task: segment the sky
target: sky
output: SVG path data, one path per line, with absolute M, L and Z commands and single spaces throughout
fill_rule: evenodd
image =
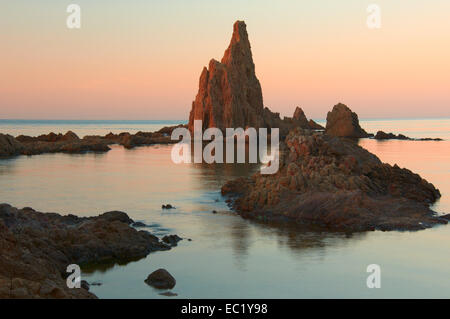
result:
M 198 80 L 203 67 L 213 58 L 220 60 L 230 41 L 233 23 L 237 20 L 246 21 L 258 78 L 261 82 L 265 106 L 284 116 L 291 116 L 296 106 L 301 106 L 308 118 L 323 119 L 337 102 L 345 103 L 362 118 L 450 117 L 450 0 L 315 0 L 220 0 L 76 0 L 4 1 L 0 3 L 0 119 L 53 119 L 182 120 L 187 119 L 198 88 Z M 67 7 L 71 2 L 81 6 L 81 29 L 70 29 L 66 27 Z M 367 28 L 368 6 L 373 2 L 381 7 L 381 29 Z

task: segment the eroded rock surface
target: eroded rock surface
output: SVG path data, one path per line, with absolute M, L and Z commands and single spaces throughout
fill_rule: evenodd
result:
M 156 237 L 145 231 L 138 231 L 128 225 L 132 222 L 126 213 L 116 211 L 105 213 L 96 217 L 77 217 L 73 215 L 62 216 L 55 213 L 40 213 L 30 208 L 18 209 L 6 204 L 0 204 L 0 298 L 96 298 L 86 288 L 74 289 L 67 288 L 65 277 L 67 266 L 71 264 L 86 265 L 115 262 L 125 262 L 142 258 L 146 256 L 153 251 L 171 249 L 168 245 L 164 244 Z
M 248 126 L 256 128 L 264 127 L 263 116 L 263 100 L 260 82 L 257 79 L 245 22 L 237 21 L 234 25 L 232 38 L 229 46 L 225 52 L 221 62 L 211 59 L 208 68 L 204 67 L 199 80 L 199 91 L 193 103 L 189 119 L 189 129 L 193 131 L 193 120 L 202 120 L 203 128 L 216 127 L 220 129 L 240 127 L 244 128 Z
M 350 110 L 345 104 L 339 103 L 333 107 L 332 111 L 327 113 L 326 133 L 333 136 L 344 137 L 359 138 L 368 137 L 369 135 L 365 130 L 361 128 L 359 122 L 358 115 Z
M 231 41 L 220 62 L 213 59 L 209 62 L 208 68 L 204 67 L 199 80 L 199 88 L 190 113 L 188 128 L 192 132 L 194 128 L 194 120 L 202 120 L 202 130 L 209 128 L 220 128 L 224 133 L 226 128 L 279 128 L 282 136 L 286 135 L 290 129 L 297 125 L 304 128 L 320 129 L 317 123 L 307 121 L 302 110 L 297 110 L 293 118 L 281 119 L 279 113 L 274 113 L 268 108 L 264 106 L 261 86 L 256 74 L 245 21 L 237 21 L 234 25 Z
M 19 142 L 12 136 L 7 134 L 1 134 L 0 132 L 0 157 L 12 156 L 21 154 L 23 150 L 23 145 Z
M 293 222 L 303 225 L 314 225 L 334 230 L 359 231 L 379 229 L 384 230 L 417 230 L 448 222 L 445 218 L 439 217 L 428 207 L 440 197 L 439 191 L 431 184 L 409 170 L 383 163 L 374 155 L 357 145 L 354 141 L 331 136 L 319 132 L 297 129 L 290 133 L 281 145 L 280 168 L 275 175 L 262 175 L 258 173 L 250 178 L 242 178 L 226 183 L 222 188 L 222 194 L 235 196 L 232 202 L 238 213 L 245 217 L 256 219 Z
M 165 127 L 155 132 L 140 132 L 133 134 L 126 132 L 118 134 L 109 133 L 104 136 L 94 135 L 85 137 L 81 139 L 74 133 L 70 131 L 64 134 L 56 134 L 52 132 L 48 134 L 44 134 L 36 137 L 21 135 L 15 138 L 10 135 L 0 134 L 0 157 L 20 155 L 36 155 L 46 153 L 68 153 L 77 154 L 89 152 L 93 152 L 100 153 L 107 152 L 111 149 L 108 145 L 115 144 L 119 144 L 128 149 L 140 146 L 158 144 L 170 144 L 179 142 L 171 139 L 171 134 L 174 129 L 181 127 L 188 127 L 185 125 L 175 125 L 177 126 Z

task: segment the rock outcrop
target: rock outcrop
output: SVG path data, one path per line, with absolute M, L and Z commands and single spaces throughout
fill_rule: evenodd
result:
M 279 113 L 272 112 L 269 108 L 264 107 L 262 89 L 256 74 L 249 40 L 245 22 L 239 20 L 234 24 L 232 37 L 228 48 L 225 52 L 221 62 L 211 59 L 208 68 L 204 67 L 199 80 L 199 90 L 193 103 L 189 118 L 188 128 L 192 132 L 194 128 L 194 120 L 202 120 L 202 130 L 213 127 L 221 129 L 224 133 L 226 128 L 280 128 L 280 136 L 286 136 L 290 129 L 297 127 L 313 129 L 325 129 L 312 120 L 308 121 L 301 108 L 295 110 L 294 117 L 281 119 Z
M 0 132 L 0 157 L 12 156 L 21 154 L 24 148 L 22 144 L 16 140 L 13 136 L 6 134 L 1 134 Z
M 369 134 L 365 130 L 360 127 L 358 118 L 357 114 L 351 111 L 345 104 L 339 103 L 333 107 L 332 111 L 327 113 L 326 133 L 333 136 L 358 138 L 369 137 Z
M 411 138 L 406 136 L 402 134 L 395 135 L 394 133 L 387 133 L 383 131 L 378 131 L 374 137 L 374 139 L 381 140 L 387 140 L 391 139 L 402 140 L 421 141 L 442 141 L 442 139 L 440 138 Z
M 249 127 L 259 128 L 264 127 L 263 114 L 264 109 L 262 92 L 260 83 L 255 74 L 255 68 L 245 22 L 237 21 L 234 25 L 232 39 L 220 63 L 212 58 L 209 64 L 208 68 L 204 68 L 200 77 L 198 93 L 193 103 L 189 119 L 189 129 L 193 131 L 194 120 L 202 120 L 203 128 L 216 127 L 223 130 L 226 128 Z
M 352 141 L 309 130 L 296 129 L 291 132 L 280 147 L 280 169 L 275 175 L 263 175 L 259 173 L 250 178 L 242 178 L 226 183 L 222 188 L 222 194 L 232 196 L 232 207 L 242 216 L 253 219 L 294 222 L 301 225 L 318 226 L 333 230 L 360 231 L 377 229 L 386 230 L 417 230 L 448 222 L 445 218 L 439 217 L 428 207 L 440 197 L 439 191 L 424 179 L 408 170 L 382 163 L 378 158 Z
M 76 264 L 80 266 L 101 263 L 125 262 L 142 258 L 154 251 L 171 249 L 152 234 L 145 231 L 138 231 L 129 225 L 132 221 L 126 213 L 116 211 L 105 213 L 96 217 L 77 217 L 73 215 L 62 216 L 55 213 L 41 213 L 29 208 L 18 209 L 6 204 L 0 204 L 0 298 L 96 298 L 86 290 L 86 285 L 79 289 L 68 289 L 65 278 L 67 265 Z
M 178 126 L 165 127 L 155 132 L 140 132 L 133 134 L 126 132 L 118 134 L 109 133 L 104 136 L 94 135 L 96 136 L 86 136 L 81 139 L 74 132 L 70 131 L 64 134 L 60 133 L 56 134 L 52 132 L 48 134 L 44 134 L 36 137 L 21 135 L 15 138 L 10 135 L 0 134 L 0 157 L 19 155 L 35 155 L 47 153 L 66 153 L 77 154 L 89 152 L 94 152 L 99 153 L 108 152 L 110 149 L 109 145 L 114 144 L 119 144 L 128 149 L 140 146 L 158 144 L 170 144 L 179 142 L 171 139 L 171 134 L 174 129 L 181 127 L 188 127 L 185 125 L 176 125 Z
M 283 123 L 279 124 L 280 126 L 288 131 L 292 129 L 297 127 L 305 129 L 322 130 L 326 129 L 312 120 L 312 119 L 308 120 L 304 112 L 301 107 L 296 107 L 294 114 L 292 118 L 285 117 Z

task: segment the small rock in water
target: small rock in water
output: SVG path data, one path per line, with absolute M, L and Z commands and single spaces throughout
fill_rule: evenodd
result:
M 147 284 L 155 288 L 160 289 L 171 289 L 176 285 L 176 281 L 175 279 L 167 270 L 163 269 L 158 269 L 150 274 L 145 281 Z
M 182 238 L 177 235 L 167 235 L 162 238 L 162 240 L 163 242 L 172 246 L 176 246 L 178 242 L 182 240 Z
M 176 207 L 174 207 L 170 204 L 166 204 L 165 206 L 163 203 L 162 208 L 163 209 L 173 209 Z

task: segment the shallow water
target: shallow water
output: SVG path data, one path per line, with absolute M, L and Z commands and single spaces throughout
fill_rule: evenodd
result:
M 227 165 L 173 164 L 170 160 L 170 146 L 151 146 L 127 150 L 115 145 L 110 152 L 103 154 L 70 155 L 66 154 L 49 154 L 0 160 L 0 201 L 19 207 L 30 206 L 38 210 L 83 215 L 95 215 L 108 210 L 124 210 L 134 219 L 150 224 L 148 230 L 159 236 L 175 233 L 193 241 L 183 240 L 171 251 L 151 253 L 147 258 L 121 266 L 117 265 L 83 273 L 84 280 L 101 282 L 102 286 L 91 286 L 92 292 L 103 298 L 169 298 L 143 283 L 148 274 L 159 268 L 166 268 L 178 281 L 173 291 L 181 298 L 349 298 L 391 297 L 395 298 L 450 297 L 450 225 L 417 232 L 371 232 L 352 235 L 310 232 L 267 226 L 244 220 L 228 211 L 219 190 L 225 180 L 253 172 L 259 168 L 254 165 Z M 434 208 L 440 212 L 450 212 L 450 120 L 430 120 L 362 121 L 362 126 L 371 132 L 381 129 L 414 137 L 441 137 L 448 140 L 440 142 L 390 141 L 361 140 L 359 144 L 378 155 L 384 161 L 408 168 L 420 174 L 439 188 L 443 196 Z M 381 265 L 382 283 L 381 289 L 366 288 L 366 266 L 373 263 Z M 176 206 L 175 210 L 163 211 L 160 206 L 166 202 Z M 212 214 L 211 210 L 218 210 L 219 214 Z

